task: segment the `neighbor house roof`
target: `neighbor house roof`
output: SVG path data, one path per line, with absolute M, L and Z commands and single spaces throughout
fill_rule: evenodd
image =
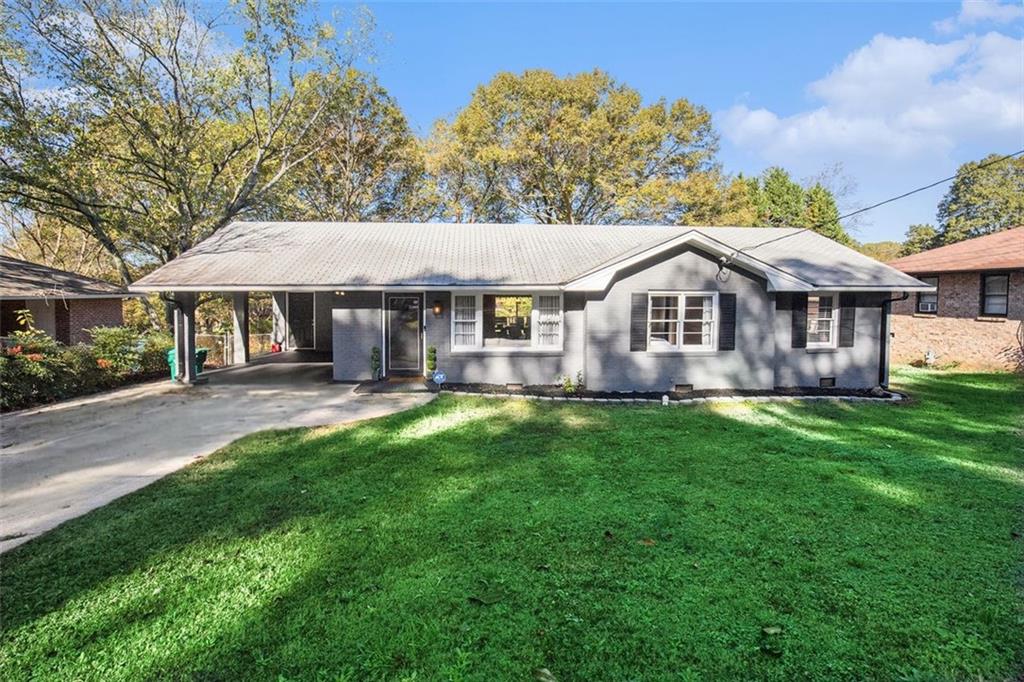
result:
M 904 272 L 922 274 L 1024 268 L 1024 226 L 1022 226 L 928 250 L 892 261 L 890 265 Z
M 119 298 L 131 296 L 124 288 L 108 282 L 30 262 L 4 256 L 0 256 L 0 299 L 83 298 Z
M 502 224 L 401 223 L 238 222 L 229 225 L 178 258 L 142 278 L 130 288 L 136 291 L 204 291 L 413 287 L 553 287 L 582 290 L 601 290 L 617 270 L 671 248 L 689 245 L 765 276 L 774 290 L 808 290 L 831 288 L 860 288 L 878 290 L 920 288 L 926 285 L 892 268 L 806 229 L 780 228 Z

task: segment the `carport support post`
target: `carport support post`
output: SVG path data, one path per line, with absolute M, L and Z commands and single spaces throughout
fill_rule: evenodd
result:
M 248 292 L 234 292 L 233 297 L 232 319 L 233 323 L 233 341 L 232 364 L 243 364 L 249 362 L 249 307 Z
M 196 356 L 195 319 L 196 296 L 192 293 L 177 293 L 175 298 L 178 303 L 175 307 L 174 314 L 174 323 L 177 372 L 176 377 L 178 381 L 188 384 L 197 383 L 198 377 L 195 370 Z

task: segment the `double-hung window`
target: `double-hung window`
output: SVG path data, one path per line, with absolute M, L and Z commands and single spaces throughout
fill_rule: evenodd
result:
M 717 315 L 717 294 L 704 292 L 696 293 L 659 292 L 650 294 L 648 298 L 648 348 L 653 351 L 664 351 L 713 350 L 715 346 Z
M 452 347 L 456 350 L 491 349 L 521 350 L 539 349 L 560 350 L 562 346 L 562 329 L 563 323 L 562 298 L 560 294 L 474 294 L 454 294 L 452 320 Z
M 929 293 L 917 293 L 917 299 L 916 312 L 927 314 L 937 313 L 938 294 L 937 291 Z M 938 287 L 938 277 L 920 277 L 919 280 L 933 287 Z
M 837 319 L 835 304 L 836 297 L 832 294 L 808 296 L 807 309 L 807 348 L 835 348 Z
M 982 291 L 981 314 L 985 316 L 1006 316 L 1008 312 L 1009 276 L 1006 274 L 982 275 Z
M 453 347 L 474 347 L 478 345 L 478 332 L 481 326 L 478 319 L 477 296 L 473 295 L 455 295 L 453 309 Z

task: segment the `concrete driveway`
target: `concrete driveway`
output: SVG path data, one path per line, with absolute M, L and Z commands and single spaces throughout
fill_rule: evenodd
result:
M 272 428 L 333 424 L 381 416 L 426 403 L 433 394 L 355 394 L 353 385 L 331 384 L 329 363 L 275 363 L 227 369 L 209 374 L 208 385 L 179 388 L 167 382 L 142 385 L 2 417 L 0 421 L 0 553 L 62 523 L 135 490 L 251 432 Z

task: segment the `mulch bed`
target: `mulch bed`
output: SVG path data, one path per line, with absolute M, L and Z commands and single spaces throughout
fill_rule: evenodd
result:
M 843 397 L 888 398 L 898 394 L 890 391 L 880 393 L 872 389 L 854 389 L 809 387 L 791 388 L 777 388 L 772 390 L 726 389 L 697 390 L 686 392 L 667 391 L 657 392 L 614 392 L 585 390 L 577 394 L 567 395 L 559 385 L 534 385 L 526 386 L 519 390 L 510 390 L 506 385 L 478 383 L 446 383 L 439 388 L 431 382 L 427 384 L 432 390 L 444 392 L 495 395 L 525 395 L 555 398 L 583 398 L 617 400 L 660 400 L 666 395 L 673 401 L 701 398 L 788 397 Z

